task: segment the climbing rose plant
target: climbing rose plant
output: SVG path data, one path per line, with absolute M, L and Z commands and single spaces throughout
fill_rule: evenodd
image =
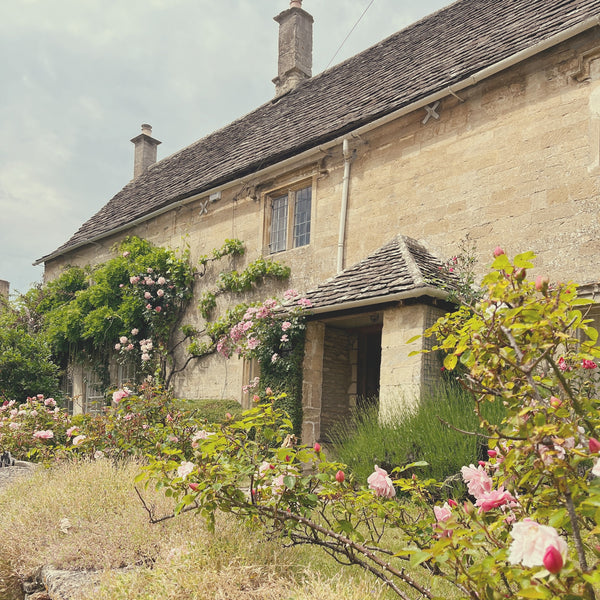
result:
M 189 448 L 175 447 L 167 457 L 153 459 L 138 478 L 162 487 L 177 500 L 176 512 L 198 511 L 214 526 L 215 511 L 221 509 L 289 538 L 292 543 L 317 545 L 347 564 L 356 564 L 372 573 L 403 599 L 446 598 L 449 593 L 434 582 L 441 579 L 455 588 L 455 597 L 483 600 L 497 600 L 501 598 L 593 599 L 600 582 L 600 491 L 599 390 L 597 334 L 584 314 L 588 301 L 578 298 L 575 284 L 549 285 L 547 278 L 526 279 L 534 254 L 519 254 L 512 262 L 497 248 L 491 272 L 483 279 L 481 300 L 444 317 L 425 333 L 437 339 L 436 349 L 446 352 L 445 367 L 452 371 L 460 362 L 466 373 L 461 382 L 473 393 L 473 409 L 480 415 L 482 403 L 501 400 L 508 413 L 499 427 L 481 420 L 481 431 L 464 433 L 481 436 L 488 442 L 489 459 L 463 467 L 461 475 L 468 488 L 468 498 L 443 498 L 441 484 L 418 476 L 419 463 L 408 464 L 389 473 L 377 466 L 367 482 L 357 481 L 344 465 L 328 460 L 319 444 L 311 448 L 296 445 L 289 417 L 275 407 L 276 396 L 264 396 L 240 419 L 206 427 Z M 169 518 L 157 516 L 148 508 L 153 521 Z M 389 527 L 396 531 L 391 537 L 384 534 Z

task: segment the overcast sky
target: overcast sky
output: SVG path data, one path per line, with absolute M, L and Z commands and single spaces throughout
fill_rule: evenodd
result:
M 42 266 L 33 267 L 32 262 L 56 249 L 131 179 L 133 172 L 133 145 L 128 141 L 139 133 L 142 122 L 152 124 L 154 137 L 163 142 L 158 148 L 158 159 L 164 158 L 261 105 L 275 95 L 272 80 L 277 72 L 277 25 L 271 18 L 289 6 L 289 0 L 81 0 L 0 0 L 0 279 L 11 281 L 11 292 L 24 291 L 43 278 Z M 331 64 L 338 63 L 447 4 L 449 0 L 304 0 L 303 8 L 314 16 L 313 75 L 323 71 L 363 12 L 370 7 Z

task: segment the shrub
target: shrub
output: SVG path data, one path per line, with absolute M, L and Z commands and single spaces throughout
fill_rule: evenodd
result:
M 474 435 L 466 435 L 460 431 L 477 432 L 479 428 L 479 420 L 473 409 L 473 401 L 469 394 L 454 384 L 448 384 L 424 398 L 414 413 L 399 413 L 394 420 L 383 422 L 379 420 L 378 406 L 373 406 L 364 411 L 355 411 L 350 422 L 338 425 L 333 434 L 333 452 L 337 460 L 348 465 L 358 480 L 365 480 L 372 473 L 374 463 L 389 471 L 393 469 L 415 461 L 426 461 L 428 465 L 419 469 L 419 473 L 422 477 L 443 480 L 458 474 L 462 466 L 480 458 L 487 459 L 487 442 Z M 504 408 L 498 403 L 492 403 L 484 407 L 485 416 L 493 423 L 499 423 L 504 415 Z
M 176 407 L 180 410 L 196 419 L 201 419 L 205 420 L 209 423 L 221 423 L 225 421 L 227 412 L 235 418 L 241 417 L 242 409 L 240 403 L 234 400 L 222 399 L 182 399 L 175 401 Z

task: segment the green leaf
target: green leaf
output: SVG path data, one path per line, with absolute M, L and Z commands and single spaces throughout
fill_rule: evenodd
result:
M 292 476 L 288 475 L 283 477 L 283 482 L 286 487 L 290 489 L 294 489 L 296 481 L 296 478 Z
M 448 370 L 453 370 L 455 367 L 457 363 L 458 358 L 456 355 L 452 354 L 451 355 L 447 355 L 444 359 L 444 367 Z
M 431 551 L 425 551 L 421 550 L 415 552 L 411 555 L 409 563 L 411 567 L 415 567 L 424 562 L 432 557 Z
M 538 599 L 542 599 L 551 598 L 552 594 L 548 589 L 542 586 L 535 586 L 521 589 L 517 592 L 518 596 L 523 598 Z

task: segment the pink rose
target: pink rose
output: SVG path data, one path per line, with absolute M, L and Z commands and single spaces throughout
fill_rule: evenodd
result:
M 491 492 L 493 483 L 492 480 L 481 466 L 476 469 L 472 463 L 469 467 L 462 467 L 461 472 L 464 481 L 467 485 L 469 493 L 475 497 L 476 499 L 483 495 Z
M 128 340 L 129 339 L 125 336 L 121 336 L 119 339 L 120 343 L 123 344 L 127 344 Z
M 162 309 L 161 306 L 157 306 L 155 309 L 156 313 L 160 313 Z
M 121 349 L 121 345 L 122 344 L 118 343 L 116 344 L 115 344 L 114 348 L 116 349 L 114 350 L 119 350 Z
M 156 291 L 158 297 L 163 297 L 165 293 L 163 289 L 158 289 L 157 292 Z
M 137 276 L 133 276 L 129 278 L 131 284 L 137 284 L 140 280 L 141 279 Z
M 589 369 L 589 370 L 597 368 L 597 364 L 593 361 L 591 360 L 583 359 L 582 362 L 582 367 L 585 369 Z
M 564 372 L 570 369 L 564 357 L 560 357 L 558 361 L 558 366 L 560 370 Z
M 283 332 L 287 331 L 292 325 L 291 322 L 287 321 L 284 321 L 281 326 Z
M 493 253 L 494 257 L 498 258 L 497 257 L 502 255 L 505 254 L 504 250 L 499 246 L 498 246 L 494 249 Z
M 148 300 L 151 298 L 152 298 L 152 294 L 150 292 L 146 291 L 144 294 L 144 298 Z
M 443 523 L 450 519 L 452 515 L 451 506 L 446 502 L 442 507 L 434 506 L 434 514 L 438 523 Z
M 566 542 L 553 527 L 541 525 L 530 519 L 527 518 L 522 521 L 514 524 L 510 534 L 513 540 L 509 548 L 508 561 L 514 565 L 520 563 L 526 567 L 544 566 L 544 558 L 549 548 L 554 547 L 564 560 L 567 557 L 568 547 Z
M 476 501 L 476 506 L 480 506 L 480 512 L 486 512 L 494 508 L 502 506 L 514 500 L 511 494 L 507 491 L 505 491 L 502 485 L 498 489 L 479 496 Z
M 160 285 L 162 285 L 166 284 L 166 279 L 162 276 L 161 276 L 157 279 L 157 283 Z
M 118 389 L 120 390 L 117 390 L 113 393 L 112 398 L 113 402 L 118 403 L 124 398 L 129 396 L 129 394 L 126 390 L 122 389 Z
M 387 498 L 391 498 L 395 496 L 396 492 L 391 479 L 386 470 L 382 469 L 375 465 L 375 471 L 367 478 L 368 487 L 374 490 L 376 495 Z
M 43 439 L 51 439 L 55 436 L 51 430 L 41 430 L 43 431 L 38 431 L 34 432 L 33 436 L 34 438 Z
M 340 470 L 338 470 L 335 476 L 336 481 L 339 483 L 343 483 L 345 479 L 345 475 L 344 471 Z
M 138 335 L 139 331 L 137 328 L 135 328 L 131 330 L 131 335 L 136 336 Z
M 86 436 L 84 435 L 79 435 L 75 437 L 74 437 L 72 442 L 74 446 L 76 446 L 82 443 L 86 438 Z
M 194 463 L 187 461 L 183 461 L 177 470 L 177 476 L 184 479 L 193 471 L 195 467 Z

